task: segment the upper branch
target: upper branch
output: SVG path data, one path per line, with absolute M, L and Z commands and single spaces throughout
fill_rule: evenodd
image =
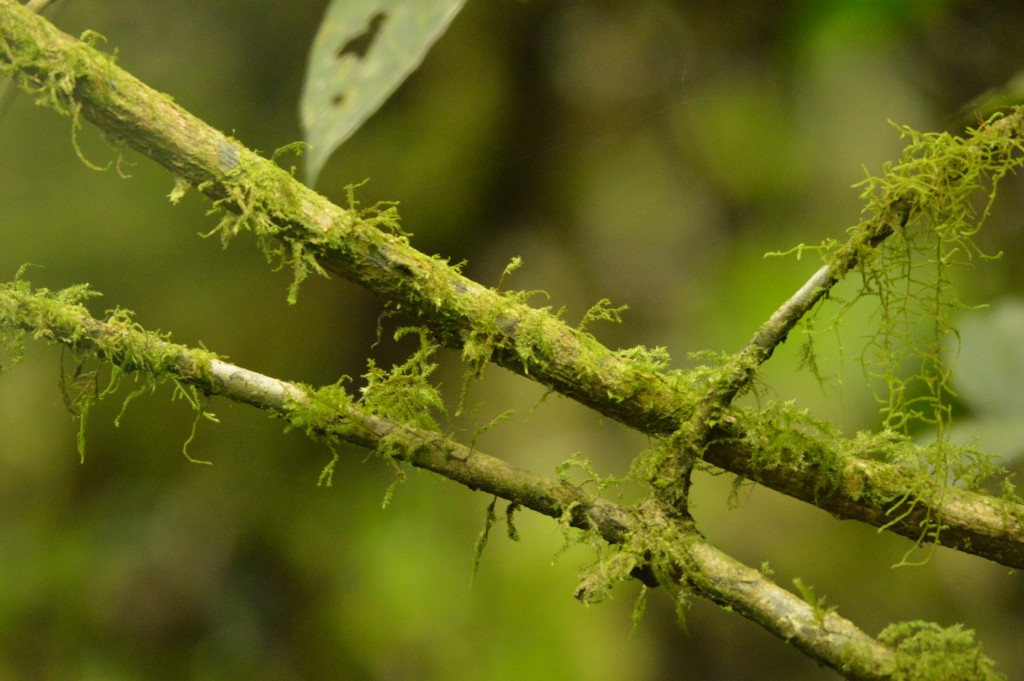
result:
M 39 101 L 73 117 L 89 119 L 108 135 L 147 155 L 239 216 L 235 224 L 286 242 L 294 253 L 357 283 L 424 322 L 446 346 L 488 348 L 488 359 L 539 382 L 633 428 L 654 435 L 669 435 L 694 416 L 699 406 L 678 374 L 652 371 L 611 350 L 546 311 L 534 309 L 464 277 L 446 263 L 414 250 L 403 237 L 383 231 L 354 211 L 341 208 L 298 182 L 288 173 L 214 129 L 115 65 L 112 58 L 65 34 L 12 0 L 0 0 L 0 72 L 15 76 L 23 88 L 37 94 Z M 956 490 L 909 499 L 909 512 L 894 523 L 884 514 L 895 504 L 908 502 L 907 489 L 926 489 L 928 478 L 899 468 L 854 457 L 834 444 L 826 454 L 843 464 L 829 468 L 829 495 L 821 495 L 820 457 L 812 460 L 800 451 L 768 468 L 756 465 L 757 446 L 736 426 L 718 424 L 723 436 L 713 438 L 703 457 L 711 463 L 846 518 L 861 520 L 918 540 L 923 522 L 941 517 L 943 540 L 952 539 L 957 548 L 1015 567 L 1024 567 L 1024 508 L 984 496 Z M 789 328 L 781 323 L 755 354 L 763 361 Z M 999 122 L 1019 138 L 1023 114 L 1018 111 Z M 882 212 L 878 224 L 892 224 L 898 213 Z M 805 302 L 819 295 L 814 289 Z

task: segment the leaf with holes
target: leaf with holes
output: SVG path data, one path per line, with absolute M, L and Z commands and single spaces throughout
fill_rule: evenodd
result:
M 306 157 L 306 182 L 313 187 L 325 162 L 335 149 L 357 130 L 420 64 L 433 43 L 441 36 L 463 5 L 466 0 L 333 0 L 327 10 L 311 49 L 301 101 L 301 114 L 306 140 L 312 147 Z

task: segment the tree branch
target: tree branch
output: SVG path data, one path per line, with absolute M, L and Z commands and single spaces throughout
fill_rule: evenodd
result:
M 77 301 L 85 291 L 81 288 L 65 292 L 32 291 L 25 281 L 0 286 L 0 331 L 22 330 L 72 348 L 79 356 L 95 356 L 129 372 L 139 372 L 147 382 L 174 381 L 193 386 L 208 395 L 217 395 L 269 411 L 328 440 L 347 442 L 440 474 L 471 489 L 483 491 L 595 534 L 610 544 L 628 544 L 638 537 L 657 536 L 659 542 L 641 543 L 633 552 L 660 553 L 657 575 L 675 589 L 683 589 L 741 614 L 820 662 L 854 679 L 886 679 L 895 672 L 895 652 L 837 614 L 805 601 L 770 581 L 764 574 L 741 564 L 704 540 L 689 522 L 680 522 L 654 502 L 635 510 L 589 495 L 567 482 L 552 480 L 521 469 L 434 432 L 411 427 L 370 413 L 332 386 L 327 399 L 309 387 L 273 378 L 217 359 L 212 353 L 169 342 L 168 337 L 145 331 L 120 312 L 103 321 L 95 318 Z M 640 563 L 631 572 L 654 587 L 657 583 Z
M 93 122 L 110 137 L 147 155 L 236 215 L 224 225 L 226 231 L 253 230 L 262 241 L 273 237 L 289 244 L 296 265 L 322 266 L 367 288 L 397 308 L 417 316 L 447 346 L 463 349 L 470 362 L 489 360 L 539 382 L 633 428 L 655 436 L 671 434 L 694 416 L 700 403 L 686 377 L 676 372 L 656 372 L 605 346 L 543 310 L 537 310 L 461 276 L 455 269 L 410 247 L 404 237 L 384 231 L 355 211 L 340 208 L 296 181 L 291 175 L 210 127 L 115 65 L 112 58 L 65 34 L 12 0 L 0 0 L 0 71 L 12 75 L 41 102 L 71 117 L 76 127 L 81 116 Z M 939 519 L 943 526 L 942 539 L 958 549 L 1024 569 L 1024 507 L 952 488 L 941 494 L 907 493 L 933 485 L 925 475 L 852 456 L 853 448 L 816 442 L 816 457 L 798 449 L 769 466 L 760 465 L 754 439 L 736 423 L 717 424 L 702 457 L 710 463 L 827 510 L 838 517 L 861 520 L 918 541 L 925 523 Z M 767 357 L 793 324 L 769 322 L 764 341 L 752 341 L 757 364 Z M 1019 139 L 1023 114 L 1018 110 L 998 123 Z M 873 218 L 880 226 L 898 223 L 902 217 L 897 204 Z M 910 511 L 895 523 L 888 514 L 897 504 Z M 821 296 L 808 291 L 798 309 Z M 822 460 L 832 462 L 824 477 Z

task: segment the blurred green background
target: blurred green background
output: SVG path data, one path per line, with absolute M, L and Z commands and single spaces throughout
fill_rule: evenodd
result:
M 958 130 L 973 122 L 969 101 L 1009 81 L 1024 67 L 1024 5 L 1014 2 L 524 2 L 471 0 L 423 65 L 325 167 L 317 190 L 343 202 L 345 185 L 371 178 L 359 195 L 364 201 L 396 200 L 416 248 L 467 262 L 467 275 L 493 286 L 512 255 L 526 263 L 504 286 L 546 290 L 572 323 L 603 296 L 630 308 L 622 325 L 590 328 L 610 347 L 667 346 L 679 367 L 697 350 L 734 351 L 817 266 L 813 259 L 763 259 L 763 253 L 841 235 L 860 218 L 855 182 L 899 156 L 901 143 L 887 118 L 925 130 Z M 558 552 L 564 540 L 554 521 L 521 513 L 519 544 L 496 530 L 472 585 L 473 546 L 490 499 L 428 474 L 412 472 L 385 511 L 380 504 L 393 473 L 363 452 L 345 449 L 331 489 L 315 483 L 331 452 L 250 408 L 212 400 L 221 424 L 202 423 L 189 452 L 214 466 L 190 465 L 181 452 L 193 414 L 166 389 L 133 402 L 116 428 L 117 398 L 96 408 L 82 465 L 57 385 L 61 352 L 32 342 L 25 361 L 0 381 L 0 679 L 829 679 L 837 677 L 739 617 L 698 601 L 681 632 L 668 599 L 653 592 L 647 616 L 632 634 L 629 614 L 638 586 L 624 585 L 600 607 L 582 607 L 571 596 L 588 551 Z M 192 193 L 177 207 L 169 205 L 170 174 L 130 152 L 129 179 L 90 170 L 75 157 L 68 122 L 19 94 L 0 121 L 0 276 L 10 279 L 24 262 L 35 285 L 56 288 L 86 281 L 105 295 L 91 309 L 129 308 L 143 325 L 207 347 L 252 370 L 320 385 L 363 373 L 368 355 L 387 367 L 410 351 L 405 342 L 373 345 L 380 301 L 343 280 L 308 279 L 295 306 L 285 304 L 288 273 L 273 273 L 245 236 L 226 249 L 196 236 L 213 226 L 206 201 Z M 1024 677 L 1024 594 L 1019 577 L 984 561 L 939 549 L 925 567 L 892 570 L 909 543 L 827 515 L 761 488 L 744 487 L 731 509 L 729 476 L 704 476 L 696 480 L 695 515 L 709 539 L 754 567 L 767 560 L 784 586 L 798 576 L 872 635 L 893 620 L 924 619 L 972 627 L 1011 679 Z M 296 111 L 307 51 L 325 3 L 64 0 L 52 19 L 71 35 L 91 28 L 106 36 L 121 65 L 202 118 L 265 153 L 301 138 Z M 508 407 L 518 415 L 480 438 L 479 448 L 544 474 L 578 450 L 604 474 L 622 474 L 648 440 L 557 396 L 533 411 L 543 389 L 493 366 L 469 394 L 474 413 L 454 425 L 464 437 Z M 793 399 L 850 432 L 878 425 L 877 411 L 856 364 L 858 341 L 871 331 L 871 309 L 863 304 L 844 323 L 845 367 L 833 340 L 821 339 L 826 386 L 797 369 L 797 342 L 782 347 L 764 374 L 766 399 Z M 1024 290 L 1021 181 L 1008 178 L 981 244 L 1005 256 L 966 273 L 963 294 L 969 302 L 1011 301 Z M 439 377 L 453 400 L 464 372 L 455 353 L 444 352 Z M 93 130 L 79 135 L 86 158 L 102 166 L 115 156 Z M 986 357 L 985 333 L 967 352 Z

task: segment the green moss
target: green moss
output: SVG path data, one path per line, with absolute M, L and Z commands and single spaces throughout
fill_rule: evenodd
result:
M 662 347 L 649 348 L 645 346 L 635 346 L 635 347 L 617 351 L 617 355 L 629 361 L 638 371 L 654 373 L 667 371 L 671 363 L 671 357 L 666 348 Z
M 189 403 L 194 413 L 194 417 L 190 433 L 188 437 L 183 444 L 182 449 L 183 454 L 189 462 L 208 465 L 213 462 L 193 458 L 188 452 L 188 448 L 196 436 L 198 425 L 203 419 L 219 424 L 219 420 L 214 413 L 206 410 L 205 398 L 194 385 L 186 385 L 179 381 L 174 380 L 175 388 L 172 399 L 182 399 Z
M 523 263 L 521 256 L 514 256 L 506 266 L 503 271 L 495 288 L 495 291 L 500 292 L 504 282 L 507 277 L 522 267 Z
M 5 50 L 0 61 L 0 75 L 11 76 L 21 89 L 33 96 L 36 104 L 51 109 L 61 115 L 70 118 L 72 146 L 81 162 L 89 168 L 100 171 L 109 169 L 112 164 L 98 165 L 86 158 L 78 141 L 78 134 L 81 128 L 82 104 L 74 97 L 80 78 L 89 78 L 90 84 L 99 92 L 106 86 L 113 86 L 113 68 L 97 78 L 93 70 L 95 66 L 113 66 L 116 59 L 116 53 L 109 55 L 100 52 L 95 48 L 106 42 L 106 38 L 94 30 L 85 30 L 80 37 L 81 42 L 64 45 L 61 51 L 51 50 L 45 51 L 37 47 L 33 36 L 18 36 L 25 39 L 17 43 L 17 54 L 9 49 Z
M 826 596 L 820 596 L 816 594 L 813 587 L 804 583 L 803 580 L 798 577 L 792 580 L 797 592 L 806 603 L 811 606 L 817 624 L 821 627 L 825 627 L 825 617 L 836 610 L 836 606 L 826 606 Z
M 856 298 L 841 305 L 838 317 L 863 298 L 876 300 L 875 329 L 861 357 L 880 404 L 885 428 L 906 432 L 926 424 L 941 438 L 950 421 L 950 370 L 941 363 L 940 348 L 948 337 L 956 337 L 950 316 L 970 306 L 960 299 L 951 280 L 953 271 L 996 256 L 983 253 L 975 238 L 989 216 L 1000 180 L 1022 164 L 1021 144 L 1013 130 L 995 130 L 996 115 L 977 133 L 965 139 L 945 133 L 921 133 L 905 126 L 896 126 L 903 138 L 910 140 L 899 163 L 886 163 L 880 175 L 870 175 L 860 183 L 866 219 L 850 230 L 850 241 L 842 245 L 831 239 L 816 247 L 802 244 L 788 252 L 800 257 L 806 250 L 816 250 L 837 268 L 837 277 L 845 273 L 852 254 L 862 283 Z M 981 191 L 987 198 L 979 209 L 973 198 Z M 814 366 L 813 351 L 804 354 L 809 365 Z
M 485 509 L 484 525 L 475 543 L 473 567 L 473 578 L 478 572 L 484 549 L 488 542 L 491 530 L 497 521 L 496 508 L 498 497 L 494 497 Z M 513 519 L 514 513 L 520 508 L 518 503 L 510 501 L 505 511 L 506 532 L 508 537 L 513 541 L 519 541 L 520 538 Z
M 286 214 L 297 209 L 300 199 L 296 190 L 290 183 L 280 182 L 279 168 L 263 162 L 260 157 L 246 153 L 239 153 L 230 145 L 223 151 L 230 152 L 230 160 L 222 153 L 225 163 L 230 166 L 223 183 L 224 196 L 214 201 L 209 213 L 221 215 L 218 224 L 204 236 L 218 235 L 225 248 L 234 237 L 243 232 L 250 232 L 256 237 L 258 246 L 275 270 L 289 267 L 294 275 L 286 297 L 291 305 L 296 302 L 300 285 L 311 272 L 327 277 L 326 271 L 318 264 L 315 256 L 316 248 L 323 245 L 329 238 L 326 231 L 319 242 L 315 239 L 288 239 L 287 231 L 274 221 L 273 216 Z M 197 188 L 202 192 L 210 187 L 210 183 L 203 183 Z
M 637 507 L 638 527 L 616 546 L 607 546 L 595 530 L 575 533 L 573 540 L 593 544 L 599 559 L 582 578 L 576 595 L 586 602 L 600 601 L 614 585 L 646 569 L 651 584 L 680 585 L 674 594 L 681 621 L 689 596 L 686 585 L 702 587 L 714 577 L 691 567 L 686 549 L 697 535 L 684 510 L 689 470 L 719 438 L 736 437 L 753 456 L 748 464 L 756 471 L 816 469 L 819 494 L 832 493 L 844 456 L 870 453 L 904 468 L 926 472 L 936 481 L 904 486 L 905 495 L 889 504 L 894 524 L 948 483 L 977 487 L 998 468 L 982 452 L 950 445 L 945 437 L 951 417 L 949 375 L 939 358 L 939 346 L 951 334 L 950 314 L 964 307 L 951 285 L 951 270 L 988 257 L 973 242 L 992 205 L 998 180 L 1019 166 L 1020 145 L 1013 136 L 982 132 L 967 140 L 947 135 L 925 135 L 900 127 L 910 143 L 902 160 L 862 183 L 868 217 L 852 230 L 848 245 L 827 241 L 818 248 L 842 276 L 855 261 L 863 285 L 858 297 L 878 300 L 878 329 L 862 357 L 878 392 L 886 431 L 849 440 L 790 403 L 769 403 L 756 410 L 732 408 L 733 398 L 755 386 L 753 375 L 772 349 L 758 346 L 730 357 L 717 357 L 692 371 L 667 371 L 671 360 L 664 348 L 633 348 L 608 356 L 586 329 L 593 320 L 619 321 L 622 310 L 601 299 L 572 331 L 546 308 L 523 311 L 536 291 L 502 291 L 504 280 L 522 264 L 514 257 L 481 310 L 452 310 L 445 297 L 457 268 L 438 258 L 392 257 L 391 246 L 408 242 L 393 202 L 361 208 L 350 185 L 347 208 L 318 230 L 297 225 L 305 196 L 288 173 L 262 161 L 231 139 L 218 143 L 216 180 L 198 186 L 218 195 L 213 210 L 220 218 L 213 230 L 226 245 L 237 233 L 252 232 L 270 262 L 293 273 L 287 299 L 295 303 L 300 285 L 310 273 L 327 274 L 317 258 L 365 247 L 352 262 L 385 266 L 402 275 L 372 285 L 381 294 L 402 290 L 402 300 L 426 303 L 416 311 L 428 323 L 433 315 L 466 316 L 448 328 L 468 328 L 460 339 L 471 377 L 479 376 L 496 352 L 518 359 L 523 373 L 554 374 L 548 365 L 554 356 L 571 365 L 573 352 L 606 360 L 624 375 L 612 402 L 651 392 L 642 382 L 664 381 L 672 392 L 679 428 L 636 459 L 630 475 L 649 484 L 656 494 Z M 84 452 L 84 428 L 91 405 L 113 392 L 130 371 L 142 379 L 122 405 L 161 382 L 173 381 L 176 398 L 188 401 L 196 416 L 184 455 L 201 419 L 216 420 L 206 409 L 203 390 L 175 379 L 181 352 L 166 336 L 146 334 L 124 310 L 110 312 L 102 334 L 83 322 L 81 302 L 93 294 L 84 286 L 55 293 L 30 291 L 20 277 L 9 288 L 27 302 L 0 306 L 0 348 L 16 363 L 23 351 L 23 328 L 99 358 L 99 367 L 81 362 L 63 377 L 62 391 L 82 424 L 79 439 Z M 323 469 L 319 483 L 330 485 L 337 454 L 332 447 L 342 436 L 373 445 L 403 479 L 396 455 L 410 452 L 409 430 L 440 432 L 446 409 L 434 383 L 436 339 L 424 328 L 403 328 L 395 336 L 416 335 L 420 345 L 405 362 L 386 370 L 370 360 L 357 401 L 340 382 L 306 393 L 303 403 L 290 405 L 290 423 L 325 439 L 334 457 Z M 991 670 L 968 632 L 911 622 L 882 632 L 910 669 L 936 651 L 935 678 L 964 678 L 943 673 L 949 654 L 958 659 L 957 673 Z M 66 68 L 47 70 L 43 82 L 21 81 L 46 104 L 71 117 L 73 136 L 79 125 L 80 105 L 73 97 L 86 47 L 71 47 Z M 576 454 L 555 470 L 563 486 L 570 487 L 569 471 L 580 471 L 600 492 L 619 481 L 602 477 Z M 361 413 L 388 420 L 390 430 L 382 435 L 345 417 L 357 406 Z M 389 238 L 360 246 L 346 242 L 343 235 L 355 229 L 378 229 Z M 906 434 L 921 423 L 936 428 L 935 445 L 915 447 Z M 796 587 L 813 607 L 821 625 L 830 610 L 797 579 Z M 565 505 L 561 521 L 566 530 L 581 524 L 579 500 Z M 488 508 L 475 559 L 476 565 L 496 517 L 494 501 Z M 926 518 L 919 541 L 938 541 L 942 519 Z M 604 365 L 571 368 L 577 383 L 604 374 Z M 970 197 L 978 190 L 988 191 L 988 203 L 976 212 Z M 178 201 L 190 182 L 178 176 L 169 199 Z M 768 323 L 769 335 L 784 336 L 789 323 Z M 510 537 L 515 537 L 513 501 L 505 514 Z M 808 344 L 803 361 L 815 370 L 814 348 Z M 8 72 L 29 65 L 25 62 L 0 67 Z M 107 362 L 112 361 L 109 378 L 100 379 Z M 95 45 L 98 37 L 88 33 L 82 40 Z M 798 258 L 812 246 L 793 249 Z M 44 57 L 38 50 L 26 60 Z
M 472 574 L 474 578 L 477 575 L 484 550 L 489 540 L 490 531 L 497 519 L 495 509 L 497 502 L 497 497 L 494 497 L 486 508 L 483 528 L 477 538 L 474 550 L 473 569 Z
M 395 341 L 411 335 L 418 339 L 419 347 L 402 363 L 385 370 L 370 358 L 358 399 L 353 398 L 345 387 L 350 379 L 344 376 L 337 383 L 316 389 L 306 388 L 305 399 L 289 404 L 287 417 L 291 426 L 303 429 L 310 437 L 323 440 L 331 447 L 343 440 L 363 443 L 391 465 L 395 475 L 395 482 L 385 490 L 383 505 L 388 505 L 396 488 L 407 477 L 398 460 L 409 456 L 410 437 L 404 429 L 441 433 L 438 418 L 449 419 L 439 388 L 429 380 L 436 368 L 433 358 L 438 346 L 432 342 L 427 331 L 420 327 L 403 327 L 395 332 Z M 371 431 L 360 432 L 359 422 L 365 415 L 378 416 L 397 426 L 382 435 Z M 331 484 L 336 455 L 321 473 L 319 484 Z M 355 411 L 363 415 L 358 419 L 347 418 Z
M 614 476 L 600 476 L 589 460 L 583 457 L 581 453 L 576 451 L 569 458 L 563 461 L 556 467 L 555 472 L 558 479 L 565 484 L 571 484 L 581 488 L 588 485 L 594 485 L 596 494 L 600 494 L 608 489 L 621 484 L 622 480 Z M 582 472 L 583 477 L 582 481 L 573 481 L 570 477 L 570 470 Z
M 590 307 L 584 315 L 577 327 L 577 331 L 583 333 L 591 322 L 596 321 L 607 321 L 618 324 L 622 322 L 622 313 L 628 309 L 628 305 L 623 305 L 616 307 L 612 307 L 609 299 L 605 298 L 600 300 Z
M 82 302 L 100 295 L 83 284 L 54 292 L 44 289 L 33 290 L 23 276 L 25 268 L 21 268 L 14 281 L 0 287 L 0 344 L 16 358 L 21 351 L 22 337 L 30 329 L 34 337 L 61 343 L 73 351 L 77 358 L 70 372 L 61 364 L 60 389 L 68 410 L 79 423 L 77 445 L 80 456 L 84 462 L 87 426 L 91 409 L 96 403 L 117 393 L 129 377 L 136 385 L 124 399 L 115 423 L 119 422 L 129 402 L 141 394 L 155 390 L 157 386 L 170 381 L 175 385 L 174 399 L 185 399 L 196 414 L 196 421 L 182 449 L 189 461 L 197 462 L 188 453 L 188 446 L 194 438 L 199 419 L 216 421 L 216 417 L 205 408 L 205 396 L 193 385 L 185 385 L 177 380 L 181 367 L 183 348 L 170 342 L 169 334 L 147 332 L 136 323 L 128 310 L 114 309 L 101 321 L 94 320 Z M 203 350 L 193 350 L 188 353 L 190 364 L 188 370 L 199 384 L 208 379 L 209 363 L 215 356 Z
M 545 314 L 550 308 L 537 308 L 527 315 L 521 315 L 521 307 L 537 296 L 548 296 L 547 292 L 536 290 L 523 291 L 513 290 L 501 292 L 507 277 L 522 267 L 523 261 L 518 256 L 513 258 L 504 269 L 494 290 L 501 295 L 496 304 L 480 305 L 476 311 L 477 317 L 473 325 L 462 336 L 462 359 L 469 367 L 464 381 L 458 412 L 463 410 L 465 393 L 469 383 L 482 377 L 495 352 L 500 349 L 512 349 L 518 357 L 522 365 L 524 373 L 528 376 L 531 364 L 538 362 L 552 350 L 551 338 L 554 328 L 550 323 L 551 317 Z
M 631 615 L 631 623 L 632 621 L 631 633 L 635 633 L 646 612 L 649 588 L 645 584 L 641 584 L 638 594 L 634 602 L 634 606 Z
M 944 438 L 950 422 L 951 369 L 943 364 L 940 350 L 946 341 L 957 337 L 951 321 L 953 314 L 970 306 L 960 298 L 952 281 L 953 271 L 993 257 L 977 246 L 976 238 L 991 210 L 1000 180 L 1022 164 L 1020 142 L 1012 135 L 981 132 L 965 139 L 945 133 L 920 133 L 904 126 L 896 126 L 903 138 L 910 140 L 899 163 L 884 165 L 882 175 L 868 177 L 860 183 L 868 216 L 892 215 L 895 222 L 870 218 L 851 230 L 851 236 L 864 235 L 858 242 L 858 270 L 862 283 L 857 299 L 870 298 L 876 300 L 876 331 L 861 354 L 866 373 L 875 388 L 885 427 L 907 433 L 921 426 L 931 426 L 938 440 Z M 882 229 L 894 232 L 886 241 L 877 244 L 872 234 Z M 973 198 L 980 191 L 988 196 L 979 211 Z M 940 456 L 929 460 L 934 468 L 944 465 Z
M 898 681 L 959 681 L 966 679 L 981 681 L 995 681 L 1006 677 L 996 671 L 994 662 L 982 652 L 981 646 L 974 641 L 974 632 L 957 624 L 945 629 L 934 623 L 918 621 L 896 623 L 885 628 L 878 636 L 879 641 L 895 648 L 896 671 L 892 677 Z
M 597 547 L 598 560 L 582 575 L 575 593 L 577 599 L 587 603 L 596 603 L 607 597 L 613 587 L 623 581 L 639 578 L 647 586 L 662 585 L 672 593 L 680 626 L 685 628 L 686 614 L 691 598 L 691 588 L 698 587 L 711 578 L 696 567 L 690 568 L 692 561 L 688 553 L 692 542 L 699 538 L 692 521 L 679 517 L 659 500 L 647 499 L 634 509 L 643 520 L 621 545 Z M 644 604 L 641 600 L 638 606 L 641 613 Z M 715 589 L 707 589 L 704 593 L 711 593 Z M 635 608 L 634 617 L 639 615 Z
M 903 126 L 896 126 L 907 145 L 899 162 L 886 164 L 879 175 L 870 175 L 860 184 L 866 219 L 849 230 L 850 240 L 842 245 L 831 239 L 816 247 L 802 244 L 789 251 L 799 258 L 805 251 L 817 251 L 832 267 L 837 281 L 854 262 L 861 287 L 852 300 L 840 302 L 830 329 L 855 305 L 865 300 L 874 301 L 873 331 L 860 355 L 865 374 L 879 404 L 884 432 L 871 441 L 863 434 L 848 442 L 814 424 L 813 428 L 835 448 L 858 457 L 874 451 L 876 457 L 923 474 L 890 509 L 896 523 L 920 500 L 939 501 L 944 485 L 956 484 L 974 490 L 1007 473 L 988 455 L 971 446 L 954 446 L 949 439 L 954 394 L 951 384 L 954 368 L 944 363 L 942 347 L 958 339 L 952 320 L 953 315 L 972 306 L 961 299 L 953 283 L 954 271 L 997 256 L 986 254 L 975 241 L 991 210 L 1000 180 L 1024 163 L 1019 130 L 998 123 L 999 113 L 965 138 L 944 133 L 924 134 Z M 765 466 L 780 448 L 767 443 L 784 439 L 787 424 L 771 425 L 779 416 L 765 415 L 753 427 L 761 435 L 757 465 Z M 815 332 L 808 325 L 801 363 L 816 373 Z M 928 518 L 918 543 L 939 539 L 942 518 Z M 935 440 L 927 446 L 915 446 L 907 437 L 929 428 Z M 974 197 L 981 192 L 986 198 L 979 206 Z
M 446 410 L 439 390 L 429 379 L 438 366 L 432 360 L 438 346 L 431 341 L 428 330 L 418 327 L 404 327 L 395 333 L 396 341 L 408 335 L 417 335 L 420 346 L 406 361 L 387 370 L 378 367 L 372 359 L 368 361 L 368 369 L 364 376 L 366 384 L 361 390 L 362 395 L 357 404 L 365 411 L 409 427 L 436 432 L 441 430 L 437 420 L 438 415 L 446 415 Z
M 331 451 L 332 457 L 322 469 L 317 482 L 317 486 L 325 486 L 329 487 L 333 486 L 333 478 L 336 466 L 339 460 L 340 456 L 334 448 L 333 443 L 327 443 Z
M 476 449 L 478 438 L 496 426 L 512 419 L 516 412 L 511 408 L 500 413 L 485 424 L 475 427 L 468 446 L 472 450 Z M 455 414 L 457 416 L 461 413 L 457 411 Z

